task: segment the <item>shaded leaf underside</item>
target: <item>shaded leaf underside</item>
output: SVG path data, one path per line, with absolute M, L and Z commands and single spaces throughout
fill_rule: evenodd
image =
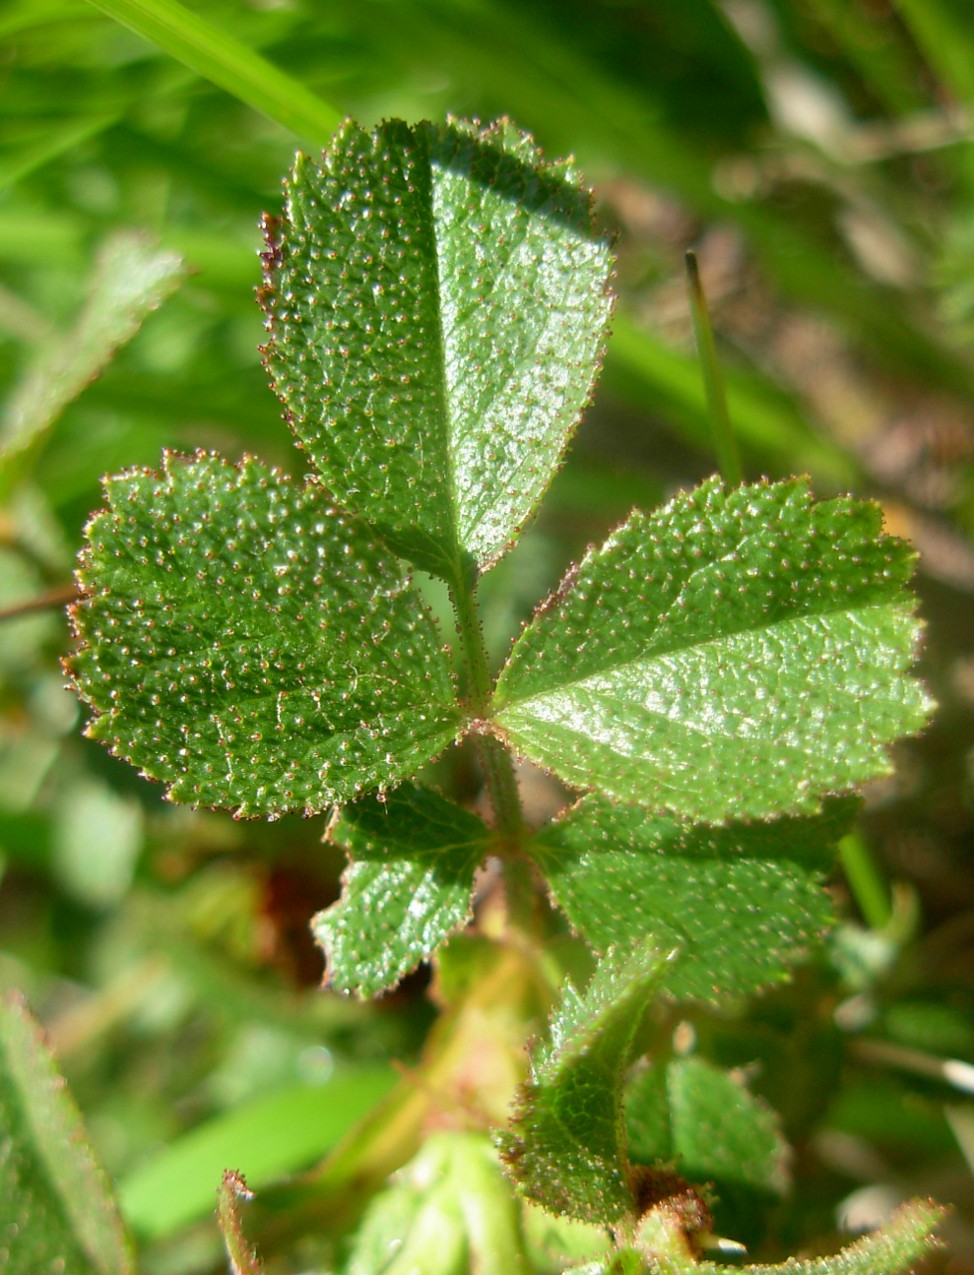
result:
M 351 862 L 342 878 L 342 900 L 317 915 L 312 926 L 326 953 L 329 986 L 367 997 L 391 987 L 426 958 L 455 930 L 469 920 L 474 874 L 488 853 L 491 833 L 480 819 L 430 790 L 406 782 L 381 803 L 369 798 L 346 808 L 332 835 L 348 852 Z
M 545 874 L 554 901 L 597 952 L 649 938 L 662 950 L 677 949 L 661 983 L 671 997 L 712 1002 L 748 994 L 783 979 L 832 921 L 832 906 L 820 882 L 833 861 L 833 845 L 847 831 L 858 805 L 854 800 L 831 802 L 822 815 L 724 827 L 694 826 L 590 796 L 539 834 L 529 848 Z
M 492 720 L 514 747 L 570 784 L 707 822 L 817 811 L 825 794 L 845 792 L 890 769 L 886 745 L 923 725 L 930 707 L 918 682 L 905 675 L 914 655 L 918 629 L 907 584 L 915 556 L 906 544 L 882 535 L 879 507 L 845 498 L 814 505 L 804 480 L 726 490 L 714 479 L 649 516 L 636 513 L 578 568 L 568 585 L 545 604 L 516 644 L 498 685 Z
M 284 221 L 266 256 L 267 366 L 300 442 L 339 500 L 378 528 L 398 553 L 454 585 L 474 567 L 485 568 L 505 552 L 545 490 L 594 383 L 610 305 L 606 282 L 612 262 L 606 241 L 593 232 L 591 198 L 568 163 L 546 164 L 530 139 L 504 120 L 486 129 L 457 121 L 442 127 L 387 121 L 371 135 L 348 122 L 318 165 L 300 156 L 291 179 Z
M 70 665 L 80 693 L 97 712 L 88 733 L 168 787 L 172 800 L 233 809 L 239 816 L 274 815 L 290 810 L 317 811 L 408 775 L 448 745 L 459 732 L 450 664 L 432 617 L 388 550 L 365 527 L 333 507 L 317 485 L 299 486 L 248 458 L 238 467 L 202 452 L 191 461 L 167 455 L 162 473 L 132 472 L 107 480 L 108 509 L 92 518 L 79 578 L 85 596 L 72 610 L 81 648 Z

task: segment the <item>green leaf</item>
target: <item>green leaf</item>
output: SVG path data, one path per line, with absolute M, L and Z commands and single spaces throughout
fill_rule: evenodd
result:
M 0 1255 L 0 1267 L 9 1275 L 125 1275 L 134 1270 L 131 1252 L 105 1178 L 88 1145 L 79 1114 L 41 1038 L 38 1029 L 18 997 L 5 992 L 0 997 Z
M 343 1275 L 464 1275 L 475 1270 L 480 1275 L 528 1275 L 532 1269 L 526 1257 L 518 1204 L 498 1164 L 495 1151 L 484 1134 L 442 1131 L 432 1133 L 415 1159 L 398 1172 L 393 1185 L 374 1199 L 364 1220 Z
M 636 1078 L 626 1096 L 626 1114 L 630 1156 L 636 1162 L 651 1165 L 659 1161 L 673 1165 L 682 1177 L 695 1182 L 714 1181 L 719 1194 L 729 1186 L 740 1186 L 781 1195 L 787 1186 L 787 1147 L 780 1133 L 778 1117 L 758 1098 L 751 1094 L 740 1079 L 700 1058 L 675 1058 L 665 1066 L 649 1067 Z
M 180 284 L 187 273 L 181 257 L 149 244 L 143 236 L 125 231 L 116 233 L 101 250 L 89 288 L 87 300 L 73 330 L 61 340 L 52 341 L 6 409 L 0 434 L 0 499 L 8 495 L 12 485 L 28 467 L 62 412 L 103 370 L 117 350 L 134 336 L 149 313 L 158 307 Z
M 299 486 L 248 458 L 238 467 L 201 452 L 191 461 L 166 455 L 163 472 L 133 471 L 107 480 L 108 508 L 90 521 L 79 578 L 85 597 L 73 609 L 74 627 L 83 645 L 71 665 L 80 694 L 98 712 L 87 733 L 168 786 L 174 801 L 231 808 L 241 817 L 299 810 L 314 812 L 373 788 L 394 784 L 444 749 L 457 736 L 458 716 L 449 661 L 432 617 L 388 550 L 362 525 L 333 507 L 317 484 Z
M 531 1061 L 531 1078 L 523 1089 L 513 1117 L 513 1128 L 500 1135 L 502 1155 L 524 1194 L 551 1211 L 593 1222 L 611 1224 L 633 1215 L 636 1207 L 629 1175 L 622 1108 L 622 1079 L 638 1042 L 644 1014 L 666 970 L 667 958 L 642 942 L 624 958 L 614 950 L 599 964 L 583 997 L 567 982 L 559 1008 L 552 1020 L 549 1042 L 536 1048 Z
M 320 1086 L 293 1085 L 243 1103 L 185 1133 L 135 1169 L 122 1181 L 119 1192 L 125 1219 L 136 1232 L 150 1239 L 164 1238 L 210 1214 L 222 1172 L 229 1167 L 244 1170 L 249 1184 L 257 1190 L 285 1174 L 297 1173 L 323 1157 L 351 1127 L 391 1091 L 397 1075 L 389 1066 L 374 1066 L 336 1075 Z
M 723 827 L 693 826 L 590 795 L 537 836 L 529 848 L 544 872 L 554 901 L 592 946 L 602 953 L 615 944 L 624 947 L 649 935 L 661 950 L 677 949 L 678 955 L 666 970 L 662 985 L 671 997 L 712 1002 L 745 995 L 782 980 L 833 920 L 832 905 L 820 882 L 834 859 L 832 848 L 847 829 L 858 807 L 854 800 L 834 801 L 818 816 Z
M 553 1268 L 578 1269 L 573 1263 L 594 1263 L 611 1250 L 611 1239 L 606 1228 L 566 1217 L 552 1214 L 540 1206 L 525 1200 L 522 1209 L 523 1223 L 530 1256 L 536 1267 L 545 1272 Z
M 329 986 L 367 998 L 393 986 L 470 918 L 474 874 L 489 852 L 490 832 L 481 820 L 431 790 L 405 783 L 381 803 L 371 798 L 345 808 L 333 838 L 346 849 L 352 861 L 342 878 L 342 899 L 315 917 L 312 927 L 327 956 Z
M 844 498 L 812 505 L 807 480 L 726 490 L 715 478 L 649 516 L 636 512 L 601 548 L 590 553 L 543 606 L 515 646 L 498 686 L 492 720 L 513 746 L 569 783 L 693 819 L 711 822 L 817 811 L 825 794 L 847 791 L 891 770 L 886 745 L 923 726 L 931 706 L 918 682 L 906 676 L 918 637 L 913 598 L 904 587 L 912 572 L 915 554 L 904 542 L 882 535 L 879 506 Z
M 486 129 L 457 121 L 441 128 L 390 121 L 370 135 L 349 122 L 318 165 L 300 156 L 290 183 L 284 224 L 271 226 L 264 297 L 269 333 L 267 366 L 299 439 L 338 500 L 371 521 L 403 557 L 455 585 L 475 567 L 486 568 L 506 552 L 545 490 L 594 383 L 610 304 L 607 281 L 611 260 L 606 242 L 593 231 L 590 195 L 568 163 L 546 164 L 530 139 L 504 120 Z
M 645 1275 L 649 1268 L 640 1254 L 632 1249 L 626 1248 L 615 1251 L 609 1258 L 580 1266 L 573 1266 L 566 1269 L 565 1275 Z

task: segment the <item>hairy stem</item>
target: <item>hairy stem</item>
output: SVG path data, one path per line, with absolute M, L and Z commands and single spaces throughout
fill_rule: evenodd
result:
M 504 875 L 509 918 L 520 927 L 533 928 L 534 890 L 529 865 L 521 859 L 519 853 L 525 834 L 525 823 L 512 756 L 500 740 L 490 734 L 475 733 L 475 742 L 493 809 L 500 850 L 504 858 Z M 489 711 L 492 689 L 474 576 L 463 579 L 452 595 L 461 648 L 462 691 L 474 720 L 484 719 Z

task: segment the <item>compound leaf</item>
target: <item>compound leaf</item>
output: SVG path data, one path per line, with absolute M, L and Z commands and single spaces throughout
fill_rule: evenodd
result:
M 474 874 L 489 852 L 490 832 L 481 820 L 431 790 L 406 783 L 389 795 L 383 803 L 367 798 L 346 808 L 333 834 L 336 841 L 345 847 L 352 861 L 342 879 L 342 899 L 315 917 L 312 927 L 327 956 L 329 985 L 367 998 L 394 985 L 470 918 Z
M 0 994 L 0 1267 L 10 1275 L 44 1275 L 58 1271 L 65 1275 L 127 1275 L 134 1270 L 130 1248 L 107 1182 L 88 1145 L 79 1114 L 27 1010 L 15 995 Z
M 266 351 L 268 370 L 300 442 L 340 502 L 372 522 L 402 556 L 452 584 L 501 557 L 539 501 L 592 389 L 611 303 L 606 285 L 611 263 L 607 242 L 593 231 L 590 195 L 568 163 L 546 164 L 530 138 L 503 120 L 486 129 L 456 121 L 444 127 L 388 121 L 371 134 L 347 122 L 319 165 L 300 156 L 290 181 L 284 223 L 268 222 L 267 284 L 262 293 L 270 339 Z
M 549 1042 L 536 1048 L 531 1061 L 531 1078 L 523 1088 L 513 1119 L 513 1128 L 500 1136 L 501 1153 L 523 1193 L 552 1212 L 607 1225 L 634 1215 L 635 1205 L 625 1144 L 622 1093 L 624 1074 L 639 1040 L 641 1022 L 667 968 L 668 958 L 641 941 L 623 957 L 614 949 L 599 965 L 583 996 L 568 982 L 551 1025 Z
M 639 941 L 648 935 L 661 950 L 677 949 L 677 958 L 667 967 L 662 986 L 674 998 L 713 1002 L 748 994 L 787 977 L 789 970 L 832 921 L 831 903 L 820 882 L 834 859 L 832 848 L 848 828 L 858 804 L 852 800 L 830 802 L 822 815 L 724 827 L 690 825 L 634 807 L 621 807 L 591 795 L 539 833 L 529 848 L 546 876 L 553 899 L 597 952 Z
M 394 784 L 444 749 L 458 734 L 458 717 L 451 671 L 434 620 L 386 547 L 363 526 L 332 506 L 318 485 L 299 486 L 248 458 L 238 467 L 201 452 L 191 461 L 166 455 L 162 474 L 137 470 L 107 480 L 108 508 L 90 520 L 79 577 L 84 597 L 73 609 L 73 623 L 83 645 L 70 664 L 80 695 L 98 712 L 87 732 L 168 786 L 171 800 L 234 809 L 239 816 L 274 815 L 290 810 L 318 811 L 370 789 Z
M 918 637 L 913 598 L 904 587 L 912 572 L 915 554 L 904 542 L 882 535 L 879 506 L 846 498 L 812 505 L 807 480 L 726 489 L 715 478 L 649 516 L 636 513 L 599 549 L 590 553 L 520 637 L 499 682 L 493 715 L 496 726 L 518 750 L 572 784 L 708 823 L 817 811 L 826 794 L 844 792 L 891 770 L 886 745 L 924 725 L 930 706 L 920 685 L 907 675 Z

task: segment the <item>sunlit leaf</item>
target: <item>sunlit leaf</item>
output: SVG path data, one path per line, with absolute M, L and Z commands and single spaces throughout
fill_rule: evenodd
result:
M 392 785 L 446 747 L 458 732 L 451 669 L 432 617 L 388 550 L 360 524 L 334 508 L 318 485 L 297 486 L 249 458 L 238 467 L 203 453 L 190 462 L 167 455 L 162 474 L 139 470 L 107 480 L 108 509 L 92 518 L 79 579 L 85 596 L 74 609 L 74 625 L 83 645 L 71 665 L 81 696 L 97 711 L 88 733 L 168 786 L 171 800 L 231 808 L 240 816 L 319 810 L 369 789 Z
M 267 260 L 268 367 L 299 440 L 339 500 L 376 525 L 398 552 L 454 585 L 474 567 L 487 567 L 508 549 L 546 487 L 594 383 L 609 309 L 607 243 L 593 231 L 589 196 L 569 163 L 546 164 L 530 139 L 505 121 L 484 130 L 456 121 L 443 128 L 391 121 L 370 134 L 347 124 L 319 165 L 300 157 L 291 180 L 283 226 L 273 228 Z
M 888 744 L 924 725 L 930 706 L 920 685 L 907 674 L 918 641 L 913 599 L 906 589 L 915 556 L 905 543 L 882 535 L 879 506 L 844 498 L 813 505 L 807 482 L 800 480 L 730 490 L 713 479 L 649 516 L 636 513 L 599 549 L 590 553 L 542 608 L 516 644 L 499 684 L 493 717 L 499 731 L 527 756 L 572 784 L 709 823 L 819 810 L 823 796 L 851 789 L 890 770 Z

